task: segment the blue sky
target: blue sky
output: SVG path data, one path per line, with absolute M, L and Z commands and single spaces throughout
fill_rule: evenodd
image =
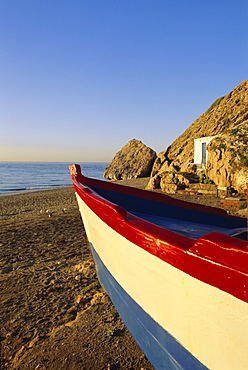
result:
M 0 0 L 0 161 L 55 161 L 78 162 L 96 161 L 109 162 L 117 151 L 133 138 L 140 140 L 158 153 L 164 150 L 197 118 L 219 97 L 226 94 L 248 77 L 248 0 L 233 1 L 229 0 L 72 0 Z

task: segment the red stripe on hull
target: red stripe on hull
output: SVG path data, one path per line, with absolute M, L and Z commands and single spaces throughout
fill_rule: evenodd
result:
M 196 241 L 187 237 L 183 236 L 149 223 L 134 216 L 125 211 L 123 208 L 112 203 L 103 198 L 86 186 L 82 185 L 81 182 L 87 185 L 93 182 L 99 184 L 98 180 L 89 179 L 84 177 L 80 171 L 75 175 L 71 173 L 75 191 L 93 212 L 118 233 L 133 243 L 164 261 L 197 279 L 228 293 L 245 302 L 248 302 L 248 296 L 247 292 L 248 282 L 248 271 L 246 262 L 240 263 L 240 258 L 248 259 L 248 243 L 244 241 L 234 239 L 218 233 L 211 233 Z M 137 189 L 140 195 L 140 189 L 128 188 L 130 192 L 134 195 Z M 227 248 L 226 240 L 231 239 L 231 247 Z M 105 183 L 101 181 L 101 186 L 108 186 L 113 184 Z M 149 192 L 145 192 L 147 197 Z M 205 212 L 208 207 L 204 207 Z M 149 196 L 153 197 L 152 192 Z

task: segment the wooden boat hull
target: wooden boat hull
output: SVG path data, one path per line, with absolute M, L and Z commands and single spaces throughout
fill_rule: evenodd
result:
M 99 278 L 134 338 L 156 369 L 246 369 L 248 361 L 246 350 L 248 327 L 248 306 L 246 292 L 248 281 L 247 271 L 238 270 L 233 266 L 228 266 L 229 256 L 225 263 L 197 254 L 199 249 L 211 245 L 217 245 L 218 233 L 206 238 L 195 240 L 163 230 L 159 227 L 151 225 L 125 212 L 122 208 L 107 202 L 88 187 L 80 174 L 76 176 L 72 174 L 73 181 L 80 210 L 97 268 Z M 239 249 L 243 259 L 248 247 L 247 242 L 234 240 L 233 247 Z M 223 236 L 222 239 L 228 241 L 233 238 Z M 232 263 L 236 263 L 232 257 Z

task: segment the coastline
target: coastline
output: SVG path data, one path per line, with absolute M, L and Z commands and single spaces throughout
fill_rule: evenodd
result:
M 0 200 L 1 198 L 1 197 L 5 197 L 19 195 L 26 195 L 30 193 L 37 193 L 45 191 L 54 191 L 59 190 L 65 188 L 71 188 L 71 185 L 66 185 L 68 186 L 59 186 L 52 188 L 30 190 L 17 191 L 13 192 L 0 193 Z
M 1 260 L 0 264 L 2 295 L 0 310 L 2 322 L 0 337 L 1 343 L 1 369 L 17 369 L 21 370 L 46 369 L 95 370 L 97 365 L 97 369 L 110 370 L 118 369 L 153 370 L 152 366 L 141 351 L 126 328 L 106 294 L 98 282 L 93 261 L 79 212 L 73 188 L 73 186 L 60 188 L 3 195 L 0 199 L 0 222 L 2 226 L 0 233 Z M 201 196 L 186 196 L 176 193 L 177 198 L 218 207 L 220 201 L 217 197 Z M 121 180 L 116 183 L 145 188 L 149 178 L 130 180 Z

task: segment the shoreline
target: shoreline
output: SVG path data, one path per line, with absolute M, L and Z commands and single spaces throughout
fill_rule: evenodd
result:
M 4 195 L 0 196 L 0 219 L 5 220 L 5 221 L 12 218 L 16 218 L 20 219 L 30 217 L 39 217 L 40 214 L 49 210 L 54 214 L 56 212 L 65 208 L 70 209 L 72 204 L 74 204 L 74 210 L 77 206 L 77 203 L 75 201 L 75 197 L 74 193 L 73 186 L 69 186 L 53 189 L 40 190 Z
M 58 186 L 51 188 L 35 190 L 22 190 L 18 192 L 14 192 L 4 193 L 0 194 L 0 197 L 7 197 L 13 195 L 22 195 L 32 193 L 40 192 L 44 191 L 48 191 L 59 190 L 65 188 L 69 188 L 73 186 L 71 185 L 62 186 L 64 185 L 60 186 Z
M 68 185 L 54 188 L 26 191 L 18 193 L 4 194 L 0 194 L 0 219 L 5 219 L 9 216 L 16 216 L 26 212 L 33 215 L 50 210 L 53 214 L 64 208 L 70 209 L 73 204 L 73 209 L 78 209 L 78 206 L 75 200 L 73 185 Z M 193 195 L 183 194 L 166 194 L 172 197 L 194 203 L 196 203 L 224 209 L 220 203 L 221 198 L 211 195 Z M 114 181 L 114 183 L 139 188 L 144 190 L 147 184 L 148 184 L 149 178 L 139 178 L 135 179 Z M 236 209 L 227 212 L 233 215 L 240 217 L 246 217 L 246 213 L 245 210 L 240 211 Z M 165 194 L 161 190 L 157 189 L 153 191 Z

